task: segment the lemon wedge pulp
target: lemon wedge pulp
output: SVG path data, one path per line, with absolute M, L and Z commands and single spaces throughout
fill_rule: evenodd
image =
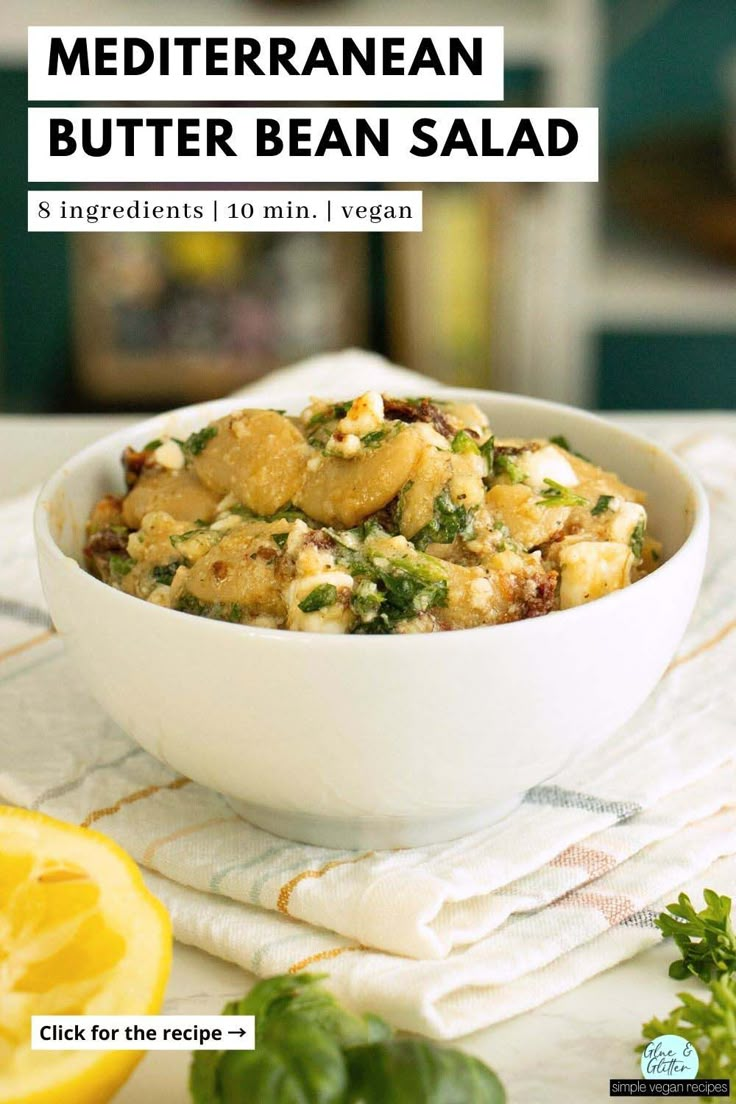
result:
M 37 1051 L 29 1047 L 32 1014 L 69 1015 L 154 1014 L 160 1009 L 171 964 L 171 926 L 167 912 L 146 888 L 137 865 L 115 843 L 101 834 L 55 820 L 42 814 L 0 805 L 0 1104 L 104 1104 L 127 1078 L 142 1055 L 131 1051 Z

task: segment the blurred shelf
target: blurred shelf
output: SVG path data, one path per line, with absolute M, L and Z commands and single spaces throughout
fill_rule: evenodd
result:
M 551 62 L 560 57 L 563 46 L 563 29 L 551 0 L 456 0 L 451 4 L 441 0 L 365 0 L 323 0 L 311 4 L 261 3 L 251 0 L 143 0 L 67 0 L 63 7 L 63 23 L 70 26 L 221 25 L 243 26 L 326 25 L 426 26 L 503 25 L 505 29 L 505 55 L 507 63 L 518 66 Z M 27 52 L 27 25 L 58 25 L 60 16 L 58 0 L 5 0 L 0 6 L 0 64 L 24 64 Z
M 594 281 L 590 310 L 592 323 L 598 328 L 609 330 L 710 330 L 736 330 L 736 271 L 645 240 L 615 240 L 605 245 L 598 276 Z

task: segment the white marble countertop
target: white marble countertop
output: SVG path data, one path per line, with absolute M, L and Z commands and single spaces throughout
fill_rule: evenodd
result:
M 638 1061 L 634 1052 L 642 1022 L 673 1007 L 676 988 L 666 974 L 672 951 L 661 945 L 594 978 L 570 992 L 526 1014 L 463 1039 L 459 1045 L 491 1064 L 505 1083 L 511 1104 L 594 1104 L 608 1099 L 608 1079 L 638 1076 Z M 103 434 L 138 419 L 117 416 L 63 417 L 0 416 L 0 499 L 32 488 L 70 454 Z M 172 1013 L 218 1013 L 226 1000 L 243 994 L 255 980 L 243 970 L 177 943 L 164 1011 Z M 147 1104 L 165 1095 L 166 1104 L 191 1104 L 187 1089 L 188 1054 L 181 1052 L 158 1052 L 147 1055 L 116 1099 L 116 1104 Z M 736 414 L 624 414 L 614 418 L 644 433 L 656 428 L 658 439 L 674 445 L 707 429 L 736 435 Z

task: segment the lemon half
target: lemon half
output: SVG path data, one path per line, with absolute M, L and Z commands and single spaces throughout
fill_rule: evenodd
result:
M 32 1014 L 108 1015 L 157 1013 L 160 1009 L 171 965 L 172 936 L 169 915 L 144 885 L 138 866 L 114 842 L 99 833 L 63 823 L 39 813 L 0 806 L 0 1104 L 104 1104 L 128 1077 L 142 1055 L 131 1051 L 35 1051 L 29 1046 Z

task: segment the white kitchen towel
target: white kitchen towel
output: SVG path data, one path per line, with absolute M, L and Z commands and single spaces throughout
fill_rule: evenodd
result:
M 502 823 L 449 844 L 392 852 L 335 852 L 278 839 L 241 821 L 218 795 L 175 775 L 130 742 L 87 696 L 50 629 L 35 570 L 28 498 L 0 506 L 4 542 L 0 554 L 0 798 L 106 831 L 153 873 L 153 886 L 171 908 L 178 937 L 264 974 L 325 965 L 345 998 L 382 1013 L 400 1026 L 448 1038 L 535 1005 L 656 939 L 652 908 L 658 898 L 736 850 L 734 723 L 736 652 L 736 602 L 731 580 L 736 564 L 733 548 L 736 517 L 736 439 L 700 437 L 688 449 L 711 493 L 714 516 L 712 548 L 705 588 L 686 640 L 659 688 L 633 721 L 605 745 L 568 767 L 553 783 L 534 788 L 523 805 Z M 385 362 L 351 353 L 300 367 L 296 386 L 287 372 L 282 377 L 283 392 L 297 388 L 344 395 L 366 385 L 416 392 L 428 386 L 419 376 L 395 376 Z

